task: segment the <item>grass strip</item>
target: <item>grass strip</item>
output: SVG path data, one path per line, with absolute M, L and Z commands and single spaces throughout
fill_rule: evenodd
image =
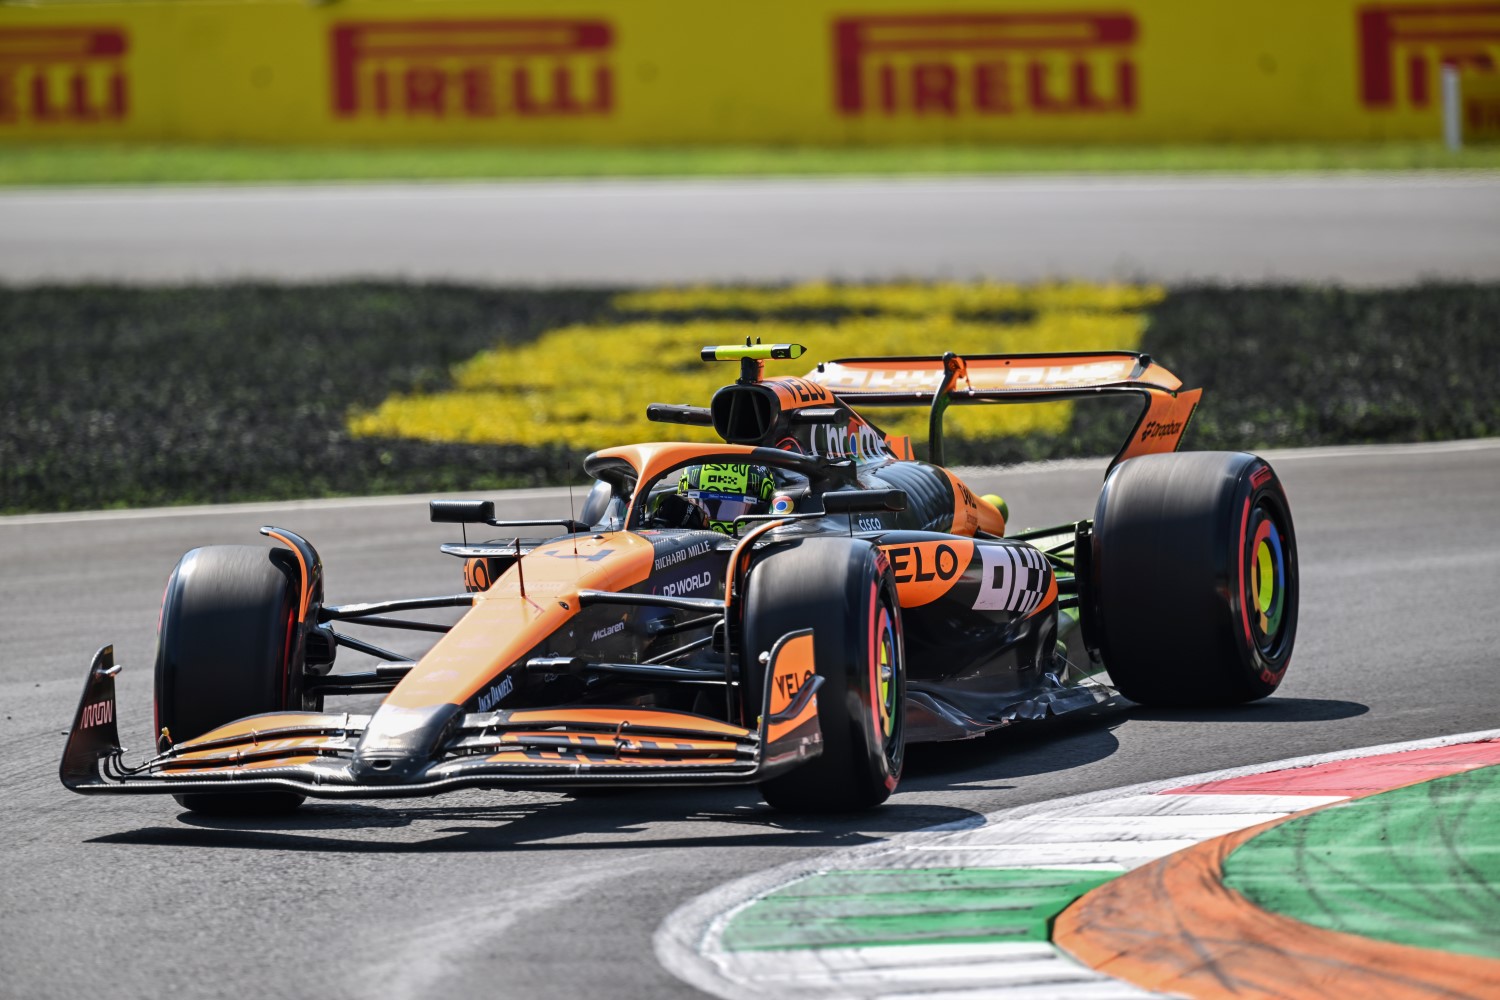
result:
M 1474 146 L 1452 153 L 1437 142 L 1181 145 L 949 145 L 908 147 L 696 146 L 611 147 L 401 146 L 348 147 L 105 143 L 0 144 L 0 185 L 79 185 L 557 178 L 1082 173 L 1488 170 L 1500 169 L 1500 146 Z
M 624 326 L 641 320 L 641 302 L 604 290 L 530 291 L 433 284 L 351 283 L 322 286 L 228 285 L 161 289 L 105 286 L 0 288 L 0 511 L 11 513 L 188 503 L 496 488 L 580 481 L 579 461 L 588 450 L 625 442 L 619 436 L 527 446 L 354 436 L 345 426 L 350 414 L 373 410 L 394 396 L 451 391 L 465 362 L 502 345 L 529 345 L 566 326 Z M 1146 324 L 1139 346 L 1207 393 L 1187 435 L 1186 448 L 1221 449 L 1454 439 L 1500 434 L 1500 343 L 1492 321 L 1500 312 L 1500 284 L 1461 284 L 1374 291 L 1313 288 L 1184 288 L 1136 304 Z M 1062 428 L 1004 437 L 951 435 L 949 462 L 988 463 L 1113 453 L 1134 413 L 1079 403 Z M 866 314 L 859 296 L 833 295 L 822 305 L 800 300 L 789 313 L 733 296 L 734 318 L 833 324 Z M 1000 343 L 1039 315 L 1024 301 L 1021 308 L 953 314 L 955 324 L 991 323 Z M 658 314 L 655 321 L 683 327 L 726 316 L 702 305 Z M 681 356 L 658 356 L 662 373 L 703 368 L 685 331 Z M 616 359 L 579 355 L 571 363 L 634 379 L 651 378 L 651 368 L 625 376 Z M 942 343 L 922 341 L 912 352 L 941 351 Z

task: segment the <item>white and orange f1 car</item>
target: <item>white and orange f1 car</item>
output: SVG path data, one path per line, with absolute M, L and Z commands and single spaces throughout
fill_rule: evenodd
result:
M 964 739 L 1007 724 L 1091 707 L 1118 693 L 1147 704 L 1231 703 L 1267 696 L 1283 678 L 1296 634 L 1298 583 L 1295 537 L 1286 497 L 1272 467 L 1252 454 L 1176 452 L 1200 395 L 1144 354 L 855 358 L 825 363 L 801 378 L 765 378 L 765 359 L 800 357 L 798 344 L 705 348 L 704 359 L 738 361 L 741 375 L 704 406 L 652 405 L 653 420 L 714 427 L 723 444 L 649 443 L 599 450 L 584 461 L 594 486 L 576 519 L 503 521 L 488 501 L 432 501 L 432 520 L 503 528 L 514 537 L 441 546 L 464 561 L 464 594 L 341 606 L 324 600 L 324 568 L 312 545 L 287 529 L 262 528 L 278 546 L 204 546 L 182 556 L 165 591 L 155 669 L 156 749 L 130 765 L 117 735 L 111 646 L 96 654 L 62 762 L 62 783 L 80 793 L 172 793 L 186 808 L 209 812 L 278 812 L 317 798 L 418 797 L 457 789 L 612 784 L 755 784 L 771 805 L 795 811 L 855 810 L 881 804 L 897 786 L 907 742 Z M 1003 502 L 976 496 L 942 461 L 942 414 L 949 405 L 1015 403 L 1125 393 L 1144 401 L 1138 421 L 1110 467 L 1092 518 L 1018 533 L 1008 530 Z M 925 406 L 932 413 L 925 462 L 907 440 L 885 434 L 852 406 Z M 415 661 L 338 631 L 341 622 L 432 631 L 439 639 Z M 374 670 L 334 670 L 341 646 L 377 657 Z M 453 626 L 400 616 L 448 606 L 469 609 Z M 328 709 L 331 698 L 383 695 L 368 714 Z

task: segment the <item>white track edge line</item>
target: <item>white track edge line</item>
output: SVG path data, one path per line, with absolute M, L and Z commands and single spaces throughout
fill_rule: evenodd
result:
M 141 200 L 270 200 L 280 198 L 339 198 L 347 201 L 410 198 L 534 197 L 713 196 L 762 193 L 813 196 L 929 192 L 946 195 L 958 190 L 1012 193 L 1179 191 L 1389 190 L 1485 188 L 1500 183 L 1496 170 L 1472 169 L 1234 171 L 1230 170 L 1029 172 L 917 172 L 908 174 L 656 175 L 556 178 L 545 177 L 303 180 L 256 182 L 203 182 L 54 185 L 20 185 L 0 190 L 0 203 L 68 201 L 76 203 Z
M 427 493 L 343 498 L 319 498 L 279 501 L 253 501 L 237 503 L 175 506 L 95 511 L 42 513 L 0 516 L 0 527 L 118 520 L 122 521 L 161 518 L 263 514 L 277 514 L 290 511 L 360 509 L 424 505 L 431 499 L 494 499 L 498 500 L 565 499 L 568 494 L 568 486 L 487 491 L 454 492 L 448 491 Z M 588 483 L 574 486 L 575 495 L 581 503 L 589 488 Z
M 272 514 L 290 511 L 377 508 L 424 503 L 438 495 L 447 498 L 488 498 L 497 500 L 560 499 L 567 496 L 568 486 L 485 491 L 430 493 L 344 498 L 324 498 L 89 511 L 23 514 L 0 516 L 0 528 L 27 525 L 219 515 Z M 1270 461 L 1284 461 L 1352 458 L 1385 455 L 1458 453 L 1500 449 L 1500 438 L 1483 438 L 1454 441 L 1308 447 L 1295 449 L 1273 449 L 1257 452 Z M 954 472 L 963 475 L 1029 475 L 1056 471 L 1101 469 L 1109 457 L 1046 460 L 1007 466 L 954 466 Z M 576 484 L 573 492 L 587 491 L 589 483 Z

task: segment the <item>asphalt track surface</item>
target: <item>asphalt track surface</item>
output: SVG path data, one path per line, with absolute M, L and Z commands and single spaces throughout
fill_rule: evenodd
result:
M 1500 174 L 1474 174 L 703 180 L 332 185 L 0 191 L 0 282 L 158 282 L 259 279 L 305 282 L 367 277 L 553 285 L 920 278 L 1032 281 L 1044 279 L 1260 282 L 1272 280 L 1390 286 L 1427 279 L 1500 279 Z
M 153 630 L 162 586 L 179 553 L 200 543 L 257 541 L 256 527 L 270 521 L 306 534 L 323 552 L 333 602 L 458 591 L 459 563 L 435 551 L 452 527 L 426 523 L 424 504 L 411 498 L 0 519 L 0 845 L 0 996 L 21 998 L 298 997 L 684 997 L 698 995 L 657 966 L 650 940 L 661 920 L 681 903 L 734 877 L 905 831 L 1065 795 L 1301 755 L 1494 727 L 1497 696 L 1495 648 L 1500 647 L 1500 539 L 1493 506 L 1500 475 L 1500 439 L 1444 445 L 1311 450 L 1270 455 L 1288 488 L 1300 541 L 1303 592 L 1299 640 L 1287 682 L 1272 700 L 1232 710 L 1163 712 L 1123 706 L 1082 721 L 1014 729 L 971 743 L 913 748 L 902 789 L 882 810 L 849 819 L 802 819 L 771 813 L 749 789 L 606 794 L 464 792 L 426 801 L 314 804 L 290 820 L 231 822 L 193 818 L 165 797 L 77 797 L 59 786 L 56 767 L 89 660 L 96 646 L 112 640 L 125 669 L 117 689 L 126 746 L 149 746 Z M 1018 526 L 1089 515 L 1102 467 L 1071 463 L 973 475 L 972 485 L 1006 495 Z M 515 516 L 566 511 L 565 493 L 548 489 L 503 497 L 502 510 Z

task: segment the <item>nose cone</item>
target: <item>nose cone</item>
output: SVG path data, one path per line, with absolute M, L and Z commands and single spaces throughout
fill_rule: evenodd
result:
M 462 707 L 453 703 L 414 709 L 385 704 L 375 712 L 356 749 L 350 767 L 351 776 L 359 783 L 376 784 L 400 784 L 417 780 L 432 765 L 449 730 L 461 715 Z

